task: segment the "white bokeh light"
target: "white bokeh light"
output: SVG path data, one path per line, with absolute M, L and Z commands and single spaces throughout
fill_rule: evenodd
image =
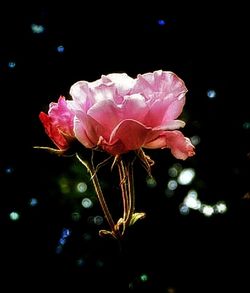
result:
M 169 190 L 175 190 L 178 186 L 178 184 L 176 180 L 171 180 L 169 181 L 167 186 Z
M 85 208 L 91 208 L 93 206 L 93 202 L 88 198 L 83 198 L 82 202 L 82 206 Z
M 216 204 L 215 207 L 216 211 L 219 213 L 225 213 L 227 211 L 227 207 L 225 203 L 224 202 L 220 202 Z
M 207 92 L 207 94 L 208 98 L 212 99 L 216 97 L 216 91 L 212 89 L 209 89 Z
M 202 209 L 202 213 L 206 216 L 208 217 L 213 215 L 214 211 L 214 208 L 212 206 L 208 205 L 203 205 L 201 209 Z
M 191 183 L 195 176 L 195 170 L 191 168 L 185 168 L 187 169 L 183 169 L 180 173 L 177 179 L 178 183 L 182 185 L 187 185 Z
M 84 182 L 80 182 L 77 184 L 77 188 L 78 192 L 82 193 L 86 192 L 87 188 L 87 184 Z

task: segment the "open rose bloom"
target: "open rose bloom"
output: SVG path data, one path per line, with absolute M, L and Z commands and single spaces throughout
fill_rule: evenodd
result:
M 43 124 L 48 135 L 60 151 L 64 152 L 70 148 L 72 141 L 78 141 L 86 148 L 104 151 L 120 159 L 123 154 L 133 151 L 138 151 L 144 148 L 155 149 L 168 148 L 177 159 L 185 159 L 194 155 L 194 147 L 189 139 L 185 137 L 179 129 L 185 126 L 185 122 L 178 119 L 183 109 L 187 89 L 184 83 L 177 75 L 172 72 L 159 70 L 152 73 L 139 74 L 134 80 L 125 73 L 115 73 L 104 75 L 98 80 L 92 82 L 84 81 L 79 81 L 72 85 L 70 89 L 71 100 L 67 100 L 63 97 L 59 98 L 58 103 L 51 103 L 48 114 L 41 112 L 39 117 Z M 125 214 L 123 223 L 132 219 L 133 213 L 133 208 L 128 206 L 131 201 L 130 195 L 123 194 L 125 206 Z M 130 169 L 123 164 L 120 168 L 120 176 L 127 178 Z M 124 186 L 123 192 L 131 190 L 128 186 Z M 88 164 L 87 168 L 91 169 Z M 112 219 L 110 225 L 112 226 Z
M 183 109 L 185 102 L 185 95 L 187 91 L 184 83 L 177 75 L 172 72 L 163 71 L 159 70 L 152 73 L 147 73 L 142 75 L 138 75 L 135 80 L 124 73 L 115 73 L 107 75 L 103 75 L 99 80 L 92 82 L 80 81 L 71 86 L 70 93 L 73 99 L 72 101 L 66 101 L 61 96 L 57 104 L 51 103 L 48 115 L 44 113 L 40 113 L 40 118 L 44 125 L 47 133 L 57 146 L 61 149 L 67 149 L 72 138 L 74 137 L 87 148 L 99 148 L 113 155 L 119 155 L 135 149 L 148 148 L 154 149 L 161 148 L 170 148 L 173 155 L 179 159 L 185 159 L 194 154 L 194 148 L 189 139 L 184 136 L 178 129 L 184 127 L 185 123 L 181 120 L 177 120 Z

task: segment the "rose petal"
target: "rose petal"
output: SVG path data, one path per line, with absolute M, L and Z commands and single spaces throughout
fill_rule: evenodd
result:
M 120 98 L 117 93 L 117 89 L 116 89 L 115 85 L 110 82 L 109 84 L 101 84 L 95 87 L 92 87 L 92 84 L 90 83 L 91 92 L 92 92 L 95 103 L 96 103 L 108 100 L 112 100 L 116 101 L 116 97 L 118 99 Z
M 82 111 L 83 111 L 86 113 L 90 107 L 94 104 L 94 99 L 93 94 L 89 87 L 89 83 L 85 81 L 79 81 L 77 82 L 71 86 L 70 90 L 70 94 L 75 102 L 77 104 L 78 104 Z
M 148 128 L 136 121 L 132 120 L 124 120 L 116 127 L 112 133 L 109 141 L 102 140 L 101 143 L 102 148 L 114 155 L 125 153 L 131 150 L 135 150 L 141 148 L 146 141 L 151 140 L 158 136 L 161 131 L 157 131 L 153 132 L 151 128 Z
M 74 130 L 76 138 L 86 147 L 89 148 L 95 147 L 98 143 L 100 136 L 104 136 L 107 140 L 110 137 L 109 133 L 107 133 L 106 129 L 90 116 L 84 113 L 85 112 L 78 111 L 77 113 L 76 111 L 76 116 L 74 122 Z
M 151 128 L 147 128 L 143 125 L 133 120 L 124 120 L 115 128 L 111 135 L 110 140 L 110 144 L 113 141 L 119 140 L 123 143 L 126 148 L 126 150 L 134 150 L 138 149 L 143 145 L 147 138 L 148 133 L 152 131 L 152 129 Z
M 194 155 L 195 154 L 194 149 L 194 147 L 189 139 L 183 136 L 183 134 L 179 131 L 166 131 L 160 134 L 160 136 L 154 140 L 145 144 L 144 147 L 147 148 L 153 149 L 164 148 L 170 148 L 172 153 L 176 158 L 184 160 L 189 157 Z
M 148 111 L 148 107 L 143 97 L 137 94 L 137 95 L 126 96 L 123 103 L 121 105 L 117 105 L 116 103 L 111 100 L 107 100 L 99 102 L 89 109 L 88 114 L 90 116 L 105 128 L 111 133 L 120 122 L 127 119 L 133 119 L 139 122 L 143 122 L 146 115 Z
M 108 74 L 107 76 L 114 84 L 117 90 L 117 93 L 122 96 L 129 95 L 135 84 L 135 79 L 132 78 L 125 73 L 111 73 L 113 74 Z
M 39 118 L 43 125 L 45 129 L 45 131 L 50 138 L 59 149 L 63 150 L 68 148 L 68 141 L 56 126 L 55 128 L 51 120 L 51 119 L 48 115 L 43 112 L 42 111 L 39 115 Z
M 183 80 L 179 78 L 176 74 L 170 71 L 166 71 L 158 70 L 159 71 L 155 71 L 152 73 L 146 73 L 142 75 L 138 75 L 136 84 L 135 89 L 138 89 L 140 93 L 141 92 L 145 89 L 145 85 L 147 85 L 146 90 L 151 89 L 151 93 L 157 92 L 161 92 L 167 94 L 172 93 L 176 95 L 178 95 L 181 93 L 186 93 L 187 89 Z
M 176 119 L 181 113 L 182 112 L 185 101 L 185 99 L 180 100 L 182 101 L 176 100 L 176 96 L 170 95 L 169 96 L 169 97 L 163 100 L 159 99 L 155 100 L 154 99 L 152 103 L 149 107 L 149 110 L 147 114 L 147 116 L 145 116 L 145 120 L 144 124 L 151 127 L 157 127 L 168 123 L 168 121 Z
M 175 129 L 183 128 L 185 126 L 185 122 L 181 120 L 170 120 L 172 121 L 167 121 L 165 125 L 162 125 L 158 127 L 153 128 L 153 130 L 177 130 Z

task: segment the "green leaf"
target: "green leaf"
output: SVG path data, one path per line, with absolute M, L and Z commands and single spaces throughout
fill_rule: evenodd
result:
M 143 212 L 139 212 L 141 213 L 134 213 L 132 216 L 129 224 L 130 226 L 134 224 L 139 220 L 145 218 L 146 214 Z

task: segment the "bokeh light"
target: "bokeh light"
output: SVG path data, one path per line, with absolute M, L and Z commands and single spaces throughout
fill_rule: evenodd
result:
M 159 26 L 164 26 L 166 23 L 167 22 L 163 19 L 159 19 L 158 18 L 157 23 Z
M 157 182 L 156 181 L 153 177 L 149 176 L 148 178 L 147 176 L 146 182 L 148 186 L 148 187 L 153 188 L 157 186 Z
M 190 139 L 193 145 L 195 146 L 199 144 L 200 142 L 200 137 L 197 135 L 195 135 L 190 138 Z
M 77 185 L 77 191 L 80 191 L 78 192 L 83 193 L 87 191 L 87 187 L 88 188 L 86 183 L 84 182 L 79 182 Z
M 87 209 L 92 207 L 93 205 L 93 201 L 92 203 L 91 199 L 87 198 L 83 198 L 81 204 L 82 202 L 82 206 Z
M 250 122 L 247 121 L 243 123 L 243 129 L 247 129 L 245 130 L 250 129 Z
M 171 180 L 169 181 L 167 186 L 169 190 L 175 190 L 178 186 L 178 184 L 176 180 Z
M 208 205 L 203 205 L 201 208 L 202 213 L 206 216 L 208 217 L 212 216 L 214 212 L 214 208 L 212 206 Z
M 148 275 L 147 274 L 143 274 L 140 276 L 140 280 L 143 282 L 149 281 L 148 280 Z
M 79 212 L 73 212 L 71 215 L 72 220 L 75 221 L 75 222 L 80 220 L 81 218 L 81 216 Z
M 185 204 L 181 204 L 179 207 L 179 212 L 183 215 L 188 215 L 190 210 L 189 209 Z
M 16 62 L 12 61 L 11 60 L 8 64 L 8 66 L 11 70 L 12 69 L 16 67 Z
M 215 211 L 219 213 L 225 213 L 227 210 L 227 206 L 225 202 L 220 202 L 216 204 L 215 207 Z
M 20 216 L 18 212 L 13 211 L 13 212 L 10 213 L 9 216 L 12 221 L 16 221 L 19 220 Z
M 12 174 L 14 171 L 13 167 L 6 167 L 5 169 L 5 173 L 8 174 Z
M 57 52 L 59 53 L 63 53 L 65 49 L 64 46 L 60 45 L 57 47 Z
M 191 168 L 185 168 L 187 169 L 183 169 L 180 173 L 177 179 L 178 183 L 182 185 L 187 185 L 191 183 L 195 176 L 195 170 Z
M 103 217 L 101 216 L 95 216 L 93 219 L 94 224 L 99 225 L 101 225 L 103 222 Z
M 35 198 L 31 198 L 29 201 L 29 205 L 33 207 L 37 205 L 38 204 L 38 200 Z
M 44 32 L 45 31 L 45 27 L 42 25 L 37 24 L 33 23 L 31 25 L 31 29 L 34 34 L 40 34 Z
M 216 97 L 216 91 L 212 89 L 209 89 L 207 92 L 207 94 L 208 98 L 212 99 Z

